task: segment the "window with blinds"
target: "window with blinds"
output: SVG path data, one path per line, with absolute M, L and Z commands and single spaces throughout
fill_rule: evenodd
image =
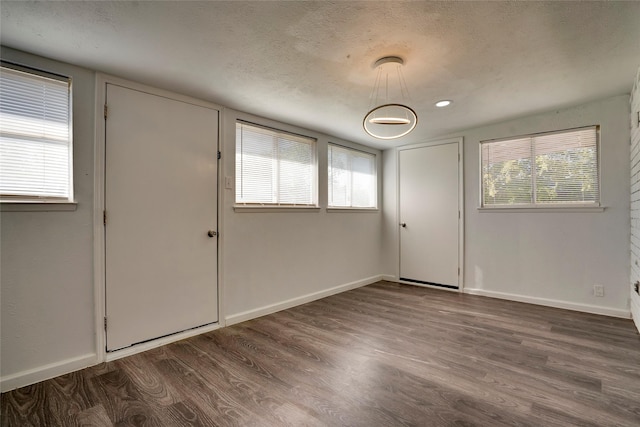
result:
M 275 130 L 241 122 L 236 122 L 236 204 L 288 206 L 317 206 L 317 180 L 316 143 L 315 139 Z
M 584 128 L 545 133 L 500 140 L 484 141 L 480 143 L 482 183 L 482 207 L 560 206 L 564 205 L 573 206 L 599 206 L 600 197 L 599 174 L 599 126 L 592 126 Z
M 0 198 L 4 201 L 71 201 L 73 197 L 72 175 L 71 88 L 70 79 L 17 67 L 13 67 L 3 63 L 0 69 Z
M 377 200 L 376 155 L 332 144 L 328 144 L 328 207 L 357 208 L 377 208 Z

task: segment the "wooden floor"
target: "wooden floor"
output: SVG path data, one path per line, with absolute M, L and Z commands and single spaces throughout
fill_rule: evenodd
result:
M 167 426 L 199 425 L 208 426 L 402 426 L 500 425 L 561 426 L 640 426 L 640 336 L 631 321 L 436 290 L 381 282 L 143 353 L 2 394 L 1 426 L 132 425 Z

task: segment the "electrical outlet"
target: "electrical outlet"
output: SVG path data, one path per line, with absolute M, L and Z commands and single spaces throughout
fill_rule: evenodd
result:
M 595 285 L 594 284 L 593 289 L 594 296 L 599 297 L 603 297 L 604 295 L 604 286 L 602 285 Z

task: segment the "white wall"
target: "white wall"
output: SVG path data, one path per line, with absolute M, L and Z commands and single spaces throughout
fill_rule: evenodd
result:
M 465 287 L 492 294 L 503 293 L 516 297 L 542 298 L 588 309 L 592 307 L 615 313 L 628 312 L 629 249 L 629 206 L 628 96 L 620 96 L 561 111 L 543 114 L 459 133 L 465 138 L 466 244 Z M 92 201 L 93 195 L 95 72 L 2 47 L 2 58 L 74 77 L 74 173 L 77 210 L 68 212 L 2 212 L 0 220 L 0 369 L 3 390 L 41 380 L 95 363 Z M 386 178 L 379 199 L 384 195 L 384 208 L 377 212 L 327 212 L 326 145 L 329 141 L 371 150 L 315 133 L 225 109 L 221 143 L 223 176 L 234 177 L 235 120 L 239 118 L 317 137 L 319 145 L 319 190 L 321 209 L 314 212 L 237 212 L 233 210 L 234 190 L 221 189 L 220 244 L 221 320 L 232 323 L 377 280 L 382 273 L 397 275 L 397 243 L 395 151 L 388 151 L 378 158 Z M 478 195 L 478 140 L 592 124 L 602 125 L 603 202 L 608 208 L 602 213 L 575 214 L 567 213 L 480 213 L 476 210 Z M 605 298 L 595 298 L 590 294 L 593 282 L 606 285 Z
M 637 328 L 640 332 L 640 296 L 633 290 L 633 283 L 640 280 L 640 122 L 640 68 L 639 68 L 631 95 L 630 101 L 631 111 L 631 119 L 630 123 L 631 135 L 630 161 L 631 191 L 631 235 L 630 244 L 631 264 L 630 275 L 631 291 L 630 295 L 632 316 Z
M 397 158 L 398 151 L 393 149 L 383 151 L 382 161 L 384 181 L 383 179 L 383 224 L 382 235 L 383 239 L 382 254 L 382 267 L 387 279 L 397 281 L 399 277 L 399 223 L 398 213 Z
M 3 391 L 39 381 L 97 363 L 101 355 L 96 355 L 93 251 L 93 229 L 95 102 L 95 72 L 2 47 L 2 59 L 73 77 L 74 131 L 74 173 L 77 207 L 76 211 L 30 212 L 2 212 L 0 220 L 1 257 L 0 262 L 1 335 L 0 344 L 1 385 Z M 378 280 L 380 272 L 382 212 L 327 212 L 326 151 L 328 141 L 376 153 L 380 164 L 381 153 L 377 150 L 230 110 L 224 110 L 222 127 L 222 175 L 231 177 L 234 184 L 235 120 L 239 118 L 318 138 L 320 179 L 319 192 L 322 209 L 311 212 L 238 213 L 233 210 L 234 190 L 220 189 L 221 215 L 219 219 L 221 314 L 222 323 L 233 323 Z
M 226 109 L 224 115 L 222 143 L 223 175 L 235 179 L 235 121 L 239 119 L 317 138 L 319 157 L 319 200 L 321 209 L 313 211 L 283 212 L 238 212 L 234 210 L 235 189 L 222 189 L 222 278 L 224 282 L 223 313 L 228 325 L 377 280 L 382 272 L 380 261 L 382 212 L 329 212 L 325 209 L 327 205 L 327 143 L 332 142 L 378 154 L 378 179 L 381 183 L 381 156 L 378 150 L 339 140 L 321 134 Z
M 545 113 L 461 132 L 452 136 L 464 136 L 465 230 L 465 269 L 464 288 L 467 292 L 619 316 L 629 316 L 628 276 L 629 204 L 628 127 L 629 107 L 627 94 L 567 109 Z M 606 208 L 604 212 L 573 213 L 569 212 L 481 212 L 477 210 L 479 203 L 479 142 L 483 140 L 584 126 L 601 124 L 601 201 Z M 391 221 L 391 212 L 396 208 L 386 205 L 395 202 L 395 197 L 385 193 L 385 236 L 392 241 L 385 256 L 388 275 L 397 275 L 397 252 L 396 221 Z M 395 180 L 395 151 L 384 152 L 385 180 Z M 605 297 L 594 297 L 593 284 L 605 285 Z M 385 181 L 385 190 L 394 190 L 395 184 Z
M 73 77 L 73 127 L 75 194 L 77 211 L 31 212 L 2 212 L 0 220 L 0 271 L 1 315 L 0 360 L 3 388 L 9 386 L 14 379 L 32 375 L 32 370 L 39 371 L 45 369 L 50 376 L 59 373 L 58 368 L 71 365 L 77 368 L 92 364 L 95 358 L 94 329 L 92 208 L 93 204 L 94 91 L 94 73 L 85 69 L 48 60 L 2 47 L 1 53 L 2 59 Z

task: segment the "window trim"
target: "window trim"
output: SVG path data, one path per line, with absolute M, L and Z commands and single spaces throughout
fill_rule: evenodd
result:
M 309 213 L 314 212 L 318 212 L 322 209 L 318 206 L 294 205 L 270 205 L 248 204 L 234 204 L 233 206 L 234 212 L 247 213 L 256 213 L 279 212 L 286 212 L 290 213 L 294 212 L 298 213 L 303 212 Z
M 479 204 L 477 208 L 479 212 L 587 212 L 602 212 L 607 208 L 602 205 L 601 165 L 601 127 L 598 123 L 593 125 L 589 125 L 557 130 L 531 133 L 506 137 L 483 140 L 479 141 L 478 147 L 479 175 Z M 596 166 L 598 189 L 598 200 L 595 202 L 590 202 L 584 203 L 580 202 L 568 203 L 554 203 L 507 204 L 484 205 L 484 189 L 482 148 L 483 144 L 529 138 L 573 132 L 595 128 L 596 136 Z
M 73 99 L 73 77 L 34 67 L 20 64 L 2 59 L 0 59 L 0 67 L 2 67 L 48 79 L 55 80 L 67 83 L 68 87 L 68 127 L 69 131 L 68 150 L 69 156 L 68 171 L 69 189 L 67 197 L 29 196 L 10 195 L 4 196 L 0 195 L 0 212 L 56 211 L 75 211 L 77 208 L 77 203 L 75 199 L 74 170 L 74 148 Z
M 13 202 L 8 202 L 4 200 L 0 202 L 0 212 L 29 212 L 40 211 L 44 212 L 63 211 L 76 211 L 78 203 L 74 201 L 27 201 L 25 200 Z
M 237 196 L 237 188 L 234 188 L 233 200 L 234 200 L 233 208 L 235 212 L 289 212 L 320 211 L 319 200 L 319 173 L 318 150 L 318 140 L 317 138 L 302 134 L 237 118 L 234 127 L 240 124 L 265 129 L 269 131 L 281 134 L 291 135 L 297 138 L 303 138 L 313 141 L 312 152 L 312 165 L 314 170 L 312 174 L 313 183 L 311 196 L 313 201 L 311 204 L 266 203 L 260 202 L 238 202 L 236 198 Z M 234 161 L 234 182 L 237 182 L 237 169 L 236 171 L 237 158 Z M 234 135 L 234 156 L 237 156 L 237 139 Z
M 547 206 L 543 206 L 535 207 L 531 206 L 505 207 L 507 205 L 501 205 L 498 207 L 479 207 L 476 209 L 480 212 L 501 212 L 516 213 L 514 212 L 527 213 L 562 212 L 575 213 L 595 213 L 604 211 L 608 208 L 604 206 L 589 206 L 581 205 L 573 206 L 569 205 Z
M 349 208 L 351 207 L 330 207 L 329 205 L 326 209 L 327 212 L 332 213 L 357 213 L 355 212 L 363 213 L 361 212 L 370 213 L 374 213 L 379 212 L 380 208 L 355 207 Z
M 332 142 L 328 142 L 326 151 L 327 157 L 327 165 L 326 169 L 327 173 L 327 206 L 326 208 L 327 212 L 341 213 L 364 212 L 375 212 L 379 211 L 379 192 L 380 194 L 378 175 L 378 154 L 367 151 Z M 346 150 L 358 152 L 373 156 L 375 192 L 374 198 L 375 202 L 375 206 L 371 207 L 343 206 L 334 206 L 329 204 L 330 197 L 329 180 L 329 171 L 330 167 L 329 150 L 329 146 L 335 146 Z

